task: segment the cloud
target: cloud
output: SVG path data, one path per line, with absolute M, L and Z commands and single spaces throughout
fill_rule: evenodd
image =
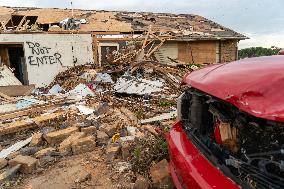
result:
M 38 4 L 38 2 L 34 0 L 24 0 L 26 1 L 20 0 L 8 0 L 10 1 L 4 0 L 0 0 L 0 5 L 2 6 L 6 6 L 21 7 L 25 6 L 28 7 L 36 7 Z
M 274 46 L 282 48 L 284 48 L 284 41 L 283 34 L 284 36 L 284 31 L 280 32 L 265 34 L 253 34 L 247 33 L 246 36 L 250 37 L 250 39 L 241 41 L 239 44 L 239 49 L 250 47 L 265 47 L 270 48 L 268 47 Z

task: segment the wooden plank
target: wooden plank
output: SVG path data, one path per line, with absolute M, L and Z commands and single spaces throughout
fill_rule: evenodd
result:
M 67 110 L 65 111 L 43 115 L 38 116 L 29 120 L 21 120 L 11 123 L 2 125 L 4 126 L 0 128 L 0 136 L 2 135 L 14 133 L 24 130 L 34 128 L 38 126 L 40 124 L 46 121 L 50 121 L 55 119 L 59 117 L 60 116 L 66 115 L 68 113 L 74 113 L 77 111 L 73 110 Z
M 131 38 L 127 37 L 129 38 L 97 38 L 98 41 L 141 41 L 145 39 L 143 38 Z
M 98 53 L 98 42 L 96 34 L 92 34 L 93 42 L 92 41 L 93 53 L 94 62 L 97 66 L 99 64 Z
M 23 96 L 30 95 L 33 90 L 35 87 L 35 85 L 11 85 L 9 86 L 0 86 L 0 92 L 4 94 L 12 97 L 19 96 Z
M 0 97 L 1 97 L 7 100 L 8 101 L 15 101 L 15 99 L 14 98 L 7 95 L 1 92 L 0 93 Z
M 17 31 L 21 29 L 19 28 L 21 28 L 23 24 L 26 19 L 26 16 L 24 16 L 18 25 L 16 29 Z
M 3 21 L 1 22 L 0 22 L 2 26 L 4 31 L 8 30 L 7 29 L 5 25 L 7 24 Z
M 165 40 L 163 40 L 155 47 L 147 54 L 145 56 L 148 58 L 157 50 L 164 44 Z
M 199 64 L 210 63 L 216 63 L 216 42 L 214 41 L 193 41 L 189 42 L 178 42 L 178 60 L 182 61 L 183 62 Z
M 147 33 L 143 43 L 142 48 L 143 50 L 146 46 L 146 44 L 148 40 L 151 30 L 151 26 L 150 24 L 149 29 Z
M 23 26 L 23 27 L 20 28 L 20 30 L 26 30 L 27 28 L 28 23 L 29 25 L 30 20 L 27 20 Z
M 3 121 L 11 119 L 28 115 L 34 113 L 40 113 L 44 111 L 58 107 L 64 104 L 68 104 L 77 102 L 77 100 L 72 100 L 66 101 L 65 99 L 61 99 L 58 101 L 52 102 L 52 104 L 44 104 L 32 106 L 28 108 L 23 109 L 16 111 L 9 112 L 2 114 L 0 114 L 0 121 Z
M 25 116 L 35 113 L 40 113 L 44 111 L 46 111 L 57 107 L 60 105 L 55 105 L 51 104 L 43 107 L 31 108 L 27 109 L 29 110 L 17 111 L 12 113 L 6 114 L 0 116 L 0 121 L 3 121 L 13 119 L 19 117 Z

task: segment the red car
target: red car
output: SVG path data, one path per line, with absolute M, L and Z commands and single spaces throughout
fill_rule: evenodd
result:
M 170 172 L 177 189 L 233 189 L 242 188 L 275 189 L 284 188 L 284 92 L 284 55 L 245 59 L 229 63 L 214 65 L 192 72 L 184 77 L 183 84 L 188 86 L 184 93 L 178 98 L 178 120 L 171 129 L 167 137 L 170 156 Z

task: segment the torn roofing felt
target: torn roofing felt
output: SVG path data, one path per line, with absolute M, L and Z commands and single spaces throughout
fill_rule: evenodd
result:
M 213 65 L 193 72 L 185 76 L 183 83 L 191 86 L 204 92 L 228 102 L 234 105 L 240 109 L 254 116 L 275 121 L 284 121 L 284 107 L 283 103 L 284 93 L 284 77 L 283 73 L 284 65 L 284 55 L 277 55 L 279 56 L 262 57 L 245 59 L 225 64 Z
M 78 30 L 81 31 L 92 31 L 103 32 L 107 31 L 127 33 L 130 32 L 139 32 L 148 31 L 150 24 L 152 27 L 152 31 L 165 32 L 170 32 L 176 35 L 177 39 L 189 40 L 196 39 L 239 39 L 237 40 L 247 39 L 247 37 L 201 16 L 190 14 L 178 14 L 162 13 L 140 12 L 132 12 L 92 10 L 88 10 L 74 9 L 74 17 L 78 19 L 86 19 L 86 24 L 82 24 Z M 7 21 L 7 15 L 37 16 L 37 24 L 51 24 L 58 23 L 66 18 L 70 18 L 72 14 L 70 9 L 44 8 L 27 8 L 0 7 L 0 21 Z

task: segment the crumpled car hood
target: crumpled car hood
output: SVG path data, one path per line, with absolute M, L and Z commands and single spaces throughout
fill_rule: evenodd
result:
M 217 64 L 192 72 L 184 77 L 183 82 L 184 83 L 211 95 L 233 104 L 240 109 L 254 116 L 275 121 L 284 121 L 284 55 L 279 55 L 277 56 L 250 58 L 223 64 Z

